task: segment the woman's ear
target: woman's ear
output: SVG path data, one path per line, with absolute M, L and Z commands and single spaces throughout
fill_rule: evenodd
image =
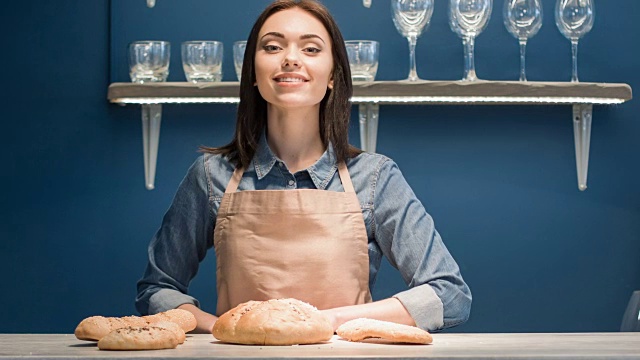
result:
M 328 83 L 328 87 L 331 91 L 332 90 L 334 86 L 334 82 L 332 78 Z

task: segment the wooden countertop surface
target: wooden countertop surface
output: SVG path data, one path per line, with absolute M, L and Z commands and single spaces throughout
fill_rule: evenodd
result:
M 430 359 L 456 359 L 469 358 L 492 359 L 640 359 L 640 333 L 518 333 L 514 334 L 434 334 L 434 342 L 430 345 L 403 345 L 371 341 L 367 343 L 352 343 L 342 340 L 336 336 L 329 342 L 321 344 L 293 346 L 248 346 L 225 344 L 219 342 L 210 335 L 187 335 L 187 341 L 175 349 L 146 351 L 100 351 L 95 343 L 77 340 L 73 334 L 0 334 L 0 359 L 43 359 L 47 358 L 66 359 L 127 359 L 150 358 L 154 359 L 235 358 L 304 359 L 308 358 L 321 359 L 349 358 L 368 359 L 393 358 Z

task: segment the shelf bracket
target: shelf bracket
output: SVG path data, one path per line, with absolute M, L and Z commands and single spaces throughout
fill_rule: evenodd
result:
M 162 109 L 162 105 L 158 104 L 142 104 L 142 124 L 143 146 L 145 177 L 145 185 L 148 190 L 153 190 L 154 187 L 159 139 L 161 122 Z
M 592 119 L 592 104 L 573 104 L 573 116 L 574 136 L 578 185 L 581 192 L 587 189 L 587 180 L 589 156 Z
M 376 146 L 379 112 L 379 105 L 376 103 L 364 103 L 359 105 L 359 114 L 360 136 L 360 143 L 362 150 L 369 152 L 375 152 Z

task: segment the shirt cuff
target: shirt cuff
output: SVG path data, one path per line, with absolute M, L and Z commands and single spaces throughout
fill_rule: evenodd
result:
M 183 304 L 192 304 L 198 307 L 200 307 L 198 300 L 190 296 L 175 290 L 169 289 L 161 289 L 152 295 L 149 300 L 149 314 L 155 314 L 177 308 L 179 306 Z
M 407 310 L 419 328 L 426 330 L 436 330 L 441 329 L 444 325 L 443 304 L 441 300 L 430 285 L 424 284 L 399 293 L 393 296 L 400 301 Z

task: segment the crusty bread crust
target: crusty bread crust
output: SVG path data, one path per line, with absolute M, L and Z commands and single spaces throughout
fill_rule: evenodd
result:
M 98 348 L 101 350 L 146 350 L 169 349 L 176 348 L 178 344 L 178 340 L 175 334 L 171 330 L 164 328 L 152 326 L 146 327 L 127 327 L 114 330 L 98 341 Z
M 82 320 L 75 330 L 75 335 L 78 339 L 83 340 L 97 341 L 115 329 L 131 326 L 137 327 L 138 326 L 143 326 L 150 325 L 143 318 L 135 316 L 117 317 L 92 316 Z
M 171 331 L 174 335 L 178 341 L 178 344 L 183 344 L 186 339 L 186 335 L 184 331 L 181 326 L 173 322 L 167 321 L 159 321 L 152 326 L 157 327 L 158 327 L 166 329 Z
M 173 322 L 181 326 L 185 333 L 193 330 L 196 328 L 197 322 L 194 315 L 190 312 L 186 310 L 180 309 L 172 309 L 167 311 L 159 313 L 154 315 L 144 316 L 143 317 L 148 323 L 152 325 L 158 322 L 163 321 L 168 321 Z
M 230 343 L 254 345 L 289 345 L 318 343 L 329 340 L 333 335 L 333 329 L 327 318 L 317 309 L 311 305 L 296 299 L 274 299 L 266 301 L 250 301 L 239 305 L 220 316 L 214 325 L 212 332 L 214 337 L 221 341 Z
M 416 327 L 389 322 L 365 318 L 360 318 L 346 322 L 336 329 L 336 333 L 341 337 L 350 341 L 361 341 L 370 338 L 380 338 L 394 342 L 421 344 L 430 344 L 433 340 L 431 335 L 426 331 Z
M 81 340 L 98 341 L 112 331 L 120 328 L 131 327 L 155 326 L 157 324 L 163 322 L 170 322 L 179 325 L 185 333 L 196 328 L 196 320 L 193 314 L 188 311 L 180 309 L 173 309 L 168 311 L 153 315 L 140 317 L 136 316 L 114 317 L 93 316 L 82 320 L 76 328 L 74 333 L 77 338 Z

